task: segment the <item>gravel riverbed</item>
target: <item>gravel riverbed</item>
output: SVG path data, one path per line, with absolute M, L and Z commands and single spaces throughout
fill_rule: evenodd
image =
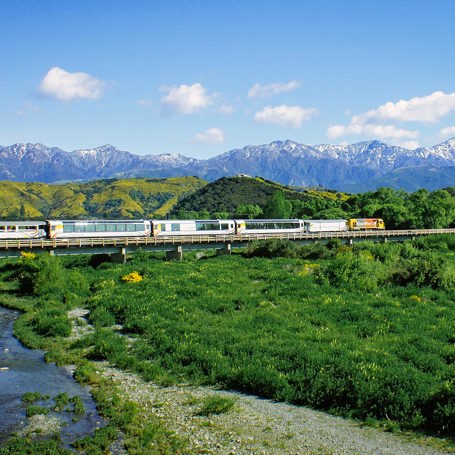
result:
M 409 441 L 403 436 L 360 425 L 356 422 L 306 408 L 267 400 L 243 394 L 187 385 L 164 387 L 145 382 L 137 376 L 100 364 L 100 369 L 104 376 L 113 380 L 128 399 L 138 403 L 146 413 L 151 413 L 166 422 L 167 428 L 190 442 L 188 448 L 192 453 L 226 455 L 257 455 L 261 454 L 288 455 L 441 455 L 450 453 L 427 445 Z M 235 406 L 229 412 L 208 417 L 197 415 L 202 399 L 216 395 L 235 400 Z

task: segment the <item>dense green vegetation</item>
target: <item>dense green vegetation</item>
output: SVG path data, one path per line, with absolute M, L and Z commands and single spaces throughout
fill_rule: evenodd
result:
M 39 183 L 0 182 L 0 219 L 44 219 L 123 218 L 164 217 L 180 198 L 199 189 L 205 185 L 205 181 L 195 177 L 181 177 L 162 179 L 115 179 L 101 180 L 85 183 L 71 183 L 56 185 L 51 185 Z
M 449 436 L 455 434 L 455 330 L 455 237 L 439 236 L 401 244 L 362 243 L 349 247 L 334 240 L 327 245 L 300 246 L 285 241 L 257 242 L 242 254 L 197 260 L 189 254 L 180 262 L 165 262 L 160 258 L 140 253 L 124 266 L 81 258 L 63 260 L 45 255 L 27 255 L 17 263 L 0 268 L 3 280 L 16 280 L 20 297 L 7 301 L 27 311 L 16 323 L 16 332 L 31 347 L 46 347 L 49 361 L 79 363 L 78 376 L 96 384 L 90 365 L 91 360 L 106 359 L 118 367 L 137 372 L 147 379 L 166 383 L 190 381 L 245 391 L 261 396 L 326 410 L 346 416 Z M 89 308 L 95 331 L 76 341 L 69 341 L 67 310 L 76 306 Z M 204 403 L 200 412 L 207 414 L 227 411 L 233 403 Z M 137 420 L 135 412 L 119 414 L 117 428 L 131 428 L 119 415 Z M 105 412 L 116 416 L 119 410 L 108 408 Z M 137 435 L 130 441 L 133 446 L 143 436 Z M 159 431 L 164 440 L 171 436 Z M 94 444 L 93 439 L 87 439 L 84 444 Z M 177 439 L 172 444 L 182 447 Z
M 455 188 L 434 191 L 420 190 L 410 193 L 389 188 L 381 188 L 375 191 L 350 195 L 321 188 L 291 188 L 260 178 L 238 177 L 222 178 L 209 184 L 195 177 L 181 177 L 181 178 L 153 179 L 100 180 L 81 184 L 50 185 L 34 183 L 0 182 L 0 219 L 19 219 L 136 218 L 162 218 L 168 216 L 181 219 L 238 218 L 280 218 L 327 219 L 365 217 L 382 217 L 389 229 L 415 228 L 438 228 L 455 226 Z
M 208 218 L 212 217 L 269 218 L 328 219 L 366 217 L 379 217 L 384 219 L 388 228 L 393 229 L 416 228 L 439 228 L 455 226 L 455 198 L 453 188 L 431 192 L 422 189 L 413 193 L 387 188 L 381 188 L 375 191 L 350 195 L 318 189 L 300 189 L 299 191 L 257 178 L 233 177 L 235 178 L 223 178 L 182 199 L 172 210 L 172 215 L 177 218 Z

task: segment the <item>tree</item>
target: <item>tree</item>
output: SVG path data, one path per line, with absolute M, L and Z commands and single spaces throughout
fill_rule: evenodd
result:
M 292 203 L 286 199 L 282 191 L 276 191 L 271 197 L 267 203 L 264 209 L 264 216 L 267 218 L 285 219 L 290 217 L 292 213 Z
M 260 206 L 259 205 L 251 204 L 242 204 L 238 205 L 234 214 L 235 218 L 242 218 L 253 219 L 258 218 L 262 215 L 262 210 Z

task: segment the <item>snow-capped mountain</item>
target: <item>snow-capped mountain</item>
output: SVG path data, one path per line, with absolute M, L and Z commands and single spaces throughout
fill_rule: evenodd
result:
M 158 155 L 139 156 L 126 151 L 122 151 L 110 145 L 106 145 L 93 149 L 79 150 L 71 152 L 67 152 L 57 148 L 49 148 L 41 144 L 16 144 L 8 147 L 0 147 L 0 180 L 27 181 L 36 181 L 50 183 L 59 181 L 86 180 L 126 176 L 155 176 L 159 177 L 167 173 L 172 176 L 174 169 L 179 169 L 196 160 L 176 154 L 172 155 L 168 154 Z
M 347 145 L 307 145 L 288 140 L 257 146 L 250 145 L 240 149 L 235 149 L 206 160 L 199 160 L 176 154 L 148 155 L 141 156 L 107 145 L 93 149 L 66 152 L 58 148 L 50 148 L 40 144 L 18 144 L 0 148 L 0 180 L 55 182 L 62 181 L 120 177 L 163 177 L 187 175 L 195 175 L 212 181 L 223 176 L 238 174 L 257 175 L 280 183 L 302 186 L 321 185 L 338 190 L 363 191 L 383 185 L 412 190 L 422 187 L 433 189 L 455 185 L 455 137 L 433 147 L 423 147 L 412 150 L 397 146 L 392 146 L 379 141 L 370 141 Z

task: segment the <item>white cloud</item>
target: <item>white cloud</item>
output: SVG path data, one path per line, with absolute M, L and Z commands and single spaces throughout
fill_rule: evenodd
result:
M 55 98 L 62 101 L 69 101 L 80 98 L 83 99 L 98 99 L 102 94 L 105 86 L 104 82 L 86 73 L 80 72 L 70 73 L 58 67 L 54 67 L 50 69 L 41 82 L 39 89 L 42 94 Z
M 301 83 L 298 81 L 291 81 L 287 83 L 273 83 L 262 85 L 258 83 L 254 84 L 252 88 L 248 92 L 248 98 L 252 98 L 267 97 L 275 95 L 280 93 L 294 90 L 300 87 Z
M 211 105 L 213 101 L 211 96 L 207 94 L 206 89 L 199 83 L 195 83 L 191 86 L 183 84 L 178 86 L 165 87 L 161 87 L 161 92 L 167 92 L 167 94 L 161 98 L 163 112 L 173 114 L 171 113 L 189 114 L 201 111 Z
M 365 123 L 371 120 L 382 122 L 386 121 L 409 122 L 434 123 L 438 121 L 446 115 L 455 110 L 455 93 L 446 94 L 441 91 L 437 91 L 427 96 L 410 98 L 410 100 L 401 100 L 395 103 L 389 102 L 365 113 L 353 117 L 354 123 Z
M 449 126 L 451 127 L 446 127 L 440 130 L 440 136 L 443 137 L 454 137 L 455 135 L 455 126 Z
M 441 91 L 437 91 L 427 96 L 419 97 L 415 97 L 408 100 L 401 100 L 397 102 L 388 102 L 374 109 L 361 114 L 352 116 L 350 124 L 346 125 L 333 125 L 327 131 L 327 136 L 332 139 L 348 135 L 359 135 L 381 139 L 393 139 L 398 143 L 403 140 L 402 144 L 409 148 L 418 146 L 416 139 L 419 135 L 419 131 L 402 128 L 390 123 L 414 122 L 423 123 L 435 123 L 455 109 L 455 93 L 446 94 Z M 448 134 L 455 134 L 455 129 L 448 129 L 441 130 L 441 135 Z
M 392 139 L 400 139 L 404 138 L 409 139 L 416 139 L 419 135 L 419 131 L 410 130 L 399 128 L 393 125 L 364 124 L 351 122 L 349 125 L 335 125 L 330 127 L 327 132 L 328 139 L 335 139 L 342 136 L 349 135 L 358 135 L 381 139 L 391 138 Z
M 260 123 L 269 123 L 278 124 L 283 126 L 296 128 L 300 127 L 303 122 L 313 117 L 318 111 L 313 108 L 306 109 L 299 106 L 293 106 L 281 105 L 275 107 L 267 106 L 261 111 L 256 113 L 254 117 L 255 122 Z
M 222 144 L 225 140 L 225 136 L 223 131 L 219 128 L 210 128 L 205 131 L 197 134 L 193 137 L 191 142 L 196 143 L 201 143 L 214 145 L 215 144 Z

